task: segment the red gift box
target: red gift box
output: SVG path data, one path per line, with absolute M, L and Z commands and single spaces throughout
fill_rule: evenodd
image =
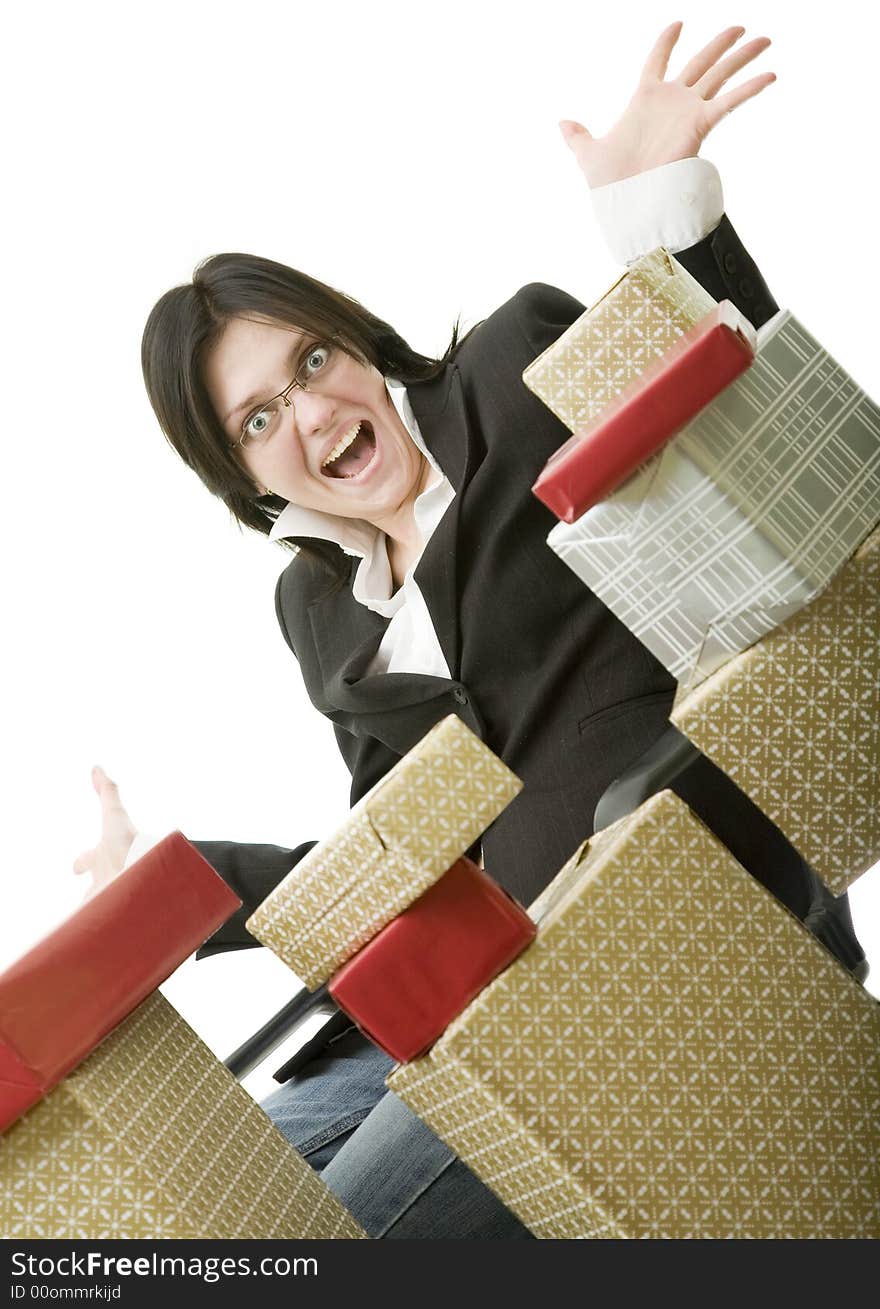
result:
M 0 975 L 0 1132 L 6 1129 L 74 1068 L 240 906 L 241 902 L 194 847 L 178 832 L 171 834 L 97 892 L 31 950 Z
M 548 461 L 531 490 L 563 521 L 571 523 L 625 481 L 639 465 L 675 435 L 751 364 L 755 351 L 755 331 L 730 302 L 724 300 L 655 361 L 586 427 L 572 436 Z
M 533 940 L 537 929 L 522 907 L 490 877 L 467 858 L 460 858 L 438 881 L 339 969 L 329 983 L 329 993 L 369 1038 L 400 1062 L 410 1061 L 428 1049 L 469 1002 Z

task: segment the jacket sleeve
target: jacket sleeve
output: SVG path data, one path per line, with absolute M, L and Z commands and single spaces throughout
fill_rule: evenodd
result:
M 780 309 L 756 264 L 743 245 L 725 213 L 716 228 L 701 241 L 687 249 L 677 252 L 674 256 L 716 300 L 729 299 L 757 328 L 770 319 Z
M 242 901 L 242 907 L 218 929 L 196 953 L 196 958 L 201 959 L 220 952 L 254 947 L 262 944 L 245 929 L 245 921 L 294 866 L 317 842 L 309 841 L 291 849 L 273 845 L 238 843 L 226 841 L 193 841 L 193 844 Z
M 779 307 L 756 264 L 743 245 L 727 216 L 723 215 L 717 227 L 702 240 L 689 248 L 676 252 L 674 256 L 717 301 L 728 299 L 758 328 L 778 312 Z M 524 286 L 497 314 L 503 316 L 510 306 L 514 316 L 504 316 L 503 321 L 494 315 L 487 322 L 494 322 L 496 332 L 507 330 L 507 321 L 515 322 L 530 351 L 527 362 L 540 354 L 585 312 L 585 306 L 562 289 L 541 283 Z M 554 449 L 565 439 L 563 428 Z M 504 338 L 511 350 L 516 351 L 512 340 Z

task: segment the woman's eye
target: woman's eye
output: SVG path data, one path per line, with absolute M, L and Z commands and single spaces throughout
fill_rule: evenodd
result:
M 245 425 L 245 435 L 252 438 L 259 437 L 265 434 L 269 426 L 270 421 L 270 417 L 268 413 L 264 411 L 260 411 L 251 417 Z
M 312 348 L 304 359 L 303 369 L 307 376 L 312 376 L 327 364 L 330 354 L 330 347 L 325 345 L 320 345 Z

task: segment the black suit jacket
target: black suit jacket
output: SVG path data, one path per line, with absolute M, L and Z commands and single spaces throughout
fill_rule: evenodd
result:
M 584 306 L 565 292 L 540 283 L 524 287 L 468 335 L 442 376 L 407 389 L 422 436 L 457 493 L 423 553 L 415 573 L 452 675 L 451 679 L 404 673 L 364 676 L 388 622 L 354 600 L 351 589 L 357 561 L 352 559 L 348 582 L 334 590 L 323 567 L 297 555 L 279 578 L 275 601 L 281 631 L 297 659 L 312 703 L 331 720 L 351 775 L 353 804 L 442 717 L 455 712 L 525 781 L 524 790 L 483 836 L 485 868 L 526 905 L 538 894 L 591 829 L 595 806 L 604 789 L 664 730 L 676 686 L 670 674 L 545 544 L 556 518 L 529 491 L 542 466 L 570 433 L 522 383 L 522 370 L 584 312 Z M 778 309 L 762 278 L 725 217 L 709 238 L 676 256 L 716 299 L 729 298 L 758 326 Z M 312 843 L 295 849 L 203 842 L 200 848 L 245 901 L 245 907 L 200 953 L 252 943 L 242 921 Z M 708 773 L 698 791 L 712 791 Z

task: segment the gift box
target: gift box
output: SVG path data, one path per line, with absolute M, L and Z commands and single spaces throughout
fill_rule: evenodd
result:
M 474 842 L 522 788 L 518 778 L 453 714 L 436 725 L 353 809 L 341 828 L 304 857 L 247 921 L 247 929 L 281 958 L 311 990 L 327 979 L 381 929 L 432 885 Z
M 409 908 L 387 925 L 334 975 L 328 988 L 331 995 L 367 1036 L 394 1058 L 404 1063 L 425 1051 L 486 984 L 504 968 L 534 939 L 536 927 L 524 909 L 479 867 L 462 857 Z
M 689 689 L 814 599 L 880 518 L 880 410 L 789 312 L 781 312 L 758 332 L 758 352 L 751 367 L 615 492 L 572 524 L 560 524 L 548 535 L 548 544 L 681 682 Z
M 836 895 L 880 859 L 880 530 L 876 530 L 818 598 L 759 643 L 724 666 L 675 705 L 671 720 L 708 756 L 727 772 L 775 823 Z
M 523 381 L 572 432 L 590 422 L 633 381 L 687 331 L 715 308 L 717 302 L 666 250 L 660 248 L 640 259 L 590 308 L 523 372 Z
M 146 999 L 92 1054 L 7 1132 L 0 1155 L 0 1230 L 7 1239 L 247 1239 L 290 1238 L 361 1239 L 364 1232 L 303 1159 L 289 1145 L 257 1105 L 158 992 Z
M 583 845 L 531 912 L 540 914 L 538 937 L 453 1023 L 427 1055 L 392 1072 L 387 1082 L 539 1238 L 687 1238 L 876 1237 L 880 1232 L 880 1008 L 824 947 L 744 869 L 673 794 L 665 791 Z
M 730 302 L 725 301 L 688 331 L 660 357 L 647 365 L 643 372 L 585 428 L 577 432 L 549 460 L 532 488 L 535 495 L 563 521 L 570 523 L 612 491 L 673 436 L 751 364 L 755 349 L 755 330 Z
M 170 835 L 80 905 L 70 916 L 0 976 L 0 1131 L 5 1129 L 83 1060 L 111 1030 L 163 981 L 237 909 L 241 902 L 199 853 L 179 832 Z

